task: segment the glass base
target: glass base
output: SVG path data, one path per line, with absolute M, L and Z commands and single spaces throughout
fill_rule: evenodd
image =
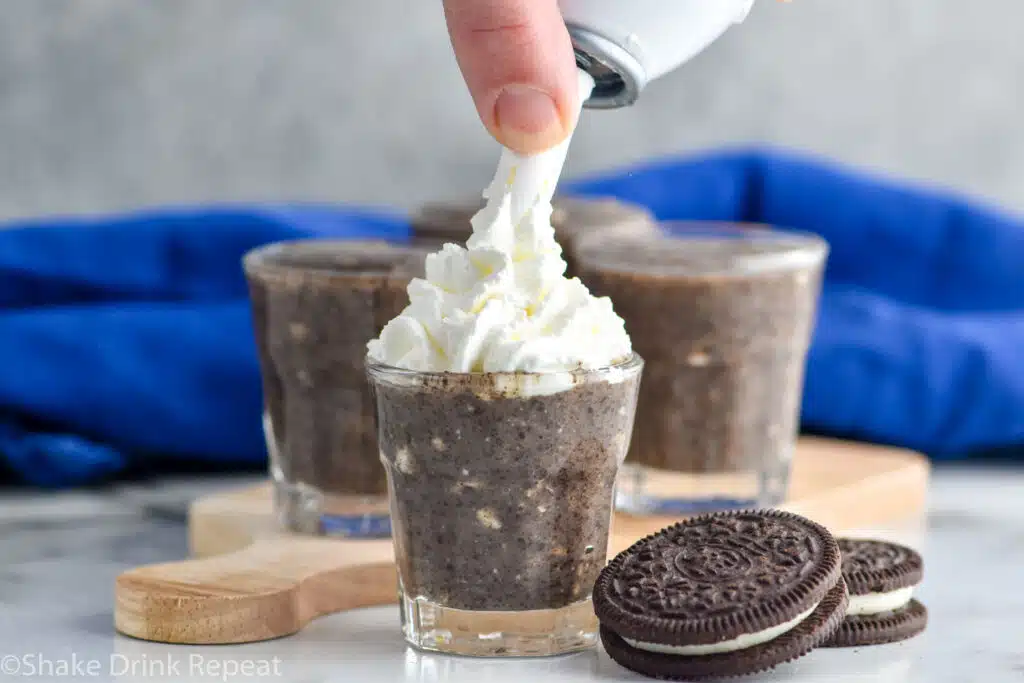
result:
M 635 515 L 650 516 L 688 515 L 729 510 L 778 507 L 785 500 L 789 477 L 789 465 L 761 470 L 697 473 L 667 471 L 634 464 L 626 463 L 621 469 L 616 482 L 615 506 L 617 511 Z
M 400 587 L 399 595 L 403 635 L 409 644 L 422 650 L 457 655 L 480 657 L 533 657 L 562 655 L 590 648 L 596 645 L 598 638 L 596 617 L 589 599 L 558 609 L 522 611 L 475 611 L 447 608 L 423 598 L 409 598 Z
M 327 494 L 305 484 L 287 482 L 275 476 L 273 483 L 275 516 L 281 528 L 292 532 L 311 535 L 353 538 L 389 538 L 391 533 L 391 527 L 387 495 L 367 496 Z

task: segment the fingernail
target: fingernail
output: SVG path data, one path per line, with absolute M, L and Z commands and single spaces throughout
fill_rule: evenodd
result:
M 494 109 L 496 126 L 505 136 L 526 146 L 545 145 L 562 137 L 564 127 L 555 101 L 548 93 L 532 87 L 523 85 L 512 85 L 506 87 L 498 97 Z

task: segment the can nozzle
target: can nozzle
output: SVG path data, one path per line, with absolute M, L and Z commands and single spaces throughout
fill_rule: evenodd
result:
M 632 105 L 648 83 L 688 61 L 717 39 L 732 25 L 744 21 L 755 0 L 559 0 L 560 8 L 573 44 L 577 65 L 594 79 L 595 87 L 584 107 L 607 109 Z
M 584 103 L 584 107 L 608 109 L 633 105 L 647 81 L 645 70 L 638 60 L 627 51 L 615 43 L 596 34 L 585 28 L 567 25 L 573 43 L 577 67 L 590 75 L 595 82 L 590 98 Z

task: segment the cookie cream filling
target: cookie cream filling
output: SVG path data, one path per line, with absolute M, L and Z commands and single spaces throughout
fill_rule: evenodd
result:
M 472 218 L 472 234 L 464 246 L 449 244 L 426 258 L 426 278 L 413 280 L 408 287 L 410 302 L 404 311 L 384 327 L 379 338 L 368 343 L 369 359 L 403 369 L 425 372 L 490 373 L 545 373 L 544 379 L 516 389 L 520 393 L 554 393 L 573 386 L 572 371 L 606 368 L 628 359 L 633 350 L 623 321 L 614 311 L 608 297 L 594 297 L 578 278 L 565 278 L 566 265 L 551 222 L 553 196 L 566 156 L 569 139 L 549 151 L 525 157 L 504 149 L 494 180 L 485 192 L 486 205 Z M 580 71 L 579 102 L 586 100 L 594 84 L 589 75 Z
M 846 616 L 872 615 L 899 609 L 907 605 L 912 598 L 914 587 L 909 587 L 887 592 L 879 592 L 860 595 L 850 595 Z
M 623 640 L 636 649 L 657 653 L 690 656 L 696 656 L 739 651 L 768 642 L 790 631 L 811 615 L 820 603 L 816 603 L 813 607 L 784 623 L 753 633 L 743 634 L 735 638 L 715 643 L 695 645 L 669 645 L 640 641 L 624 638 Z

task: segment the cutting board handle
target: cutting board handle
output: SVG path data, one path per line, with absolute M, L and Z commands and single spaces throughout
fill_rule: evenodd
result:
M 145 640 L 183 644 L 220 644 L 264 641 L 296 633 L 317 617 L 346 610 L 395 603 L 397 580 L 390 542 L 339 541 L 333 544 L 314 539 L 276 537 L 257 541 L 242 550 L 210 557 L 141 567 L 123 573 L 115 580 L 115 628 L 122 634 Z

